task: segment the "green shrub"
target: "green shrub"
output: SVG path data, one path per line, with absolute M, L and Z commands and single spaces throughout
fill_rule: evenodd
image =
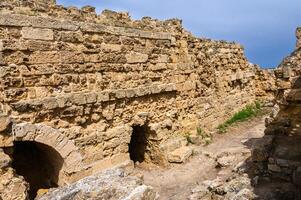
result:
M 224 133 L 226 132 L 228 127 L 238 122 L 246 121 L 247 120 L 253 117 L 258 115 L 261 111 L 262 110 L 261 103 L 257 101 L 253 104 L 248 105 L 240 111 L 236 113 L 228 120 L 222 124 L 220 124 L 217 128 L 219 131 L 219 133 Z

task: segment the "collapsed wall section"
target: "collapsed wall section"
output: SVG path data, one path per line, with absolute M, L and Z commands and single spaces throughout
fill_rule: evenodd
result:
M 106 166 L 114 165 L 129 158 L 129 145 L 134 127 L 142 126 L 149 130 L 148 139 L 150 146 L 146 146 L 145 160 L 164 160 L 163 144 L 170 138 L 201 126 L 204 130 L 211 130 L 230 116 L 258 98 L 265 99 L 272 94 L 273 85 L 265 83 L 271 79 L 270 74 L 249 63 L 244 55 L 243 47 L 235 43 L 196 38 L 182 28 L 181 21 L 177 20 L 158 21 L 147 17 L 137 21 L 131 20 L 127 13 L 118 13 L 106 10 L 101 15 L 97 15 L 93 7 L 87 6 L 80 9 L 72 7 L 67 8 L 56 5 L 54 1 L 37 0 L 11 1 L 0 1 L 0 78 L 1 114 L 5 120 L 11 119 L 12 123 L 17 126 L 34 127 L 34 132 L 24 127 L 22 134 L 12 131 L 8 123 L 0 135 L 0 147 L 12 146 L 14 141 L 39 140 L 39 134 L 43 133 L 43 141 L 37 141 L 47 144 L 47 134 L 50 139 L 52 147 L 63 154 L 66 152 L 73 153 L 68 163 L 75 163 L 83 168 L 64 173 L 71 176 L 80 172 L 77 178 L 92 173 Z M 62 169 L 70 169 L 71 164 Z M 54 131 L 56 140 L 52 140 Z
M 275 71 L 277 92 L 275 102 L 278 103 L 270 117 L 271 118 L 266 119 L 266 125 L 267 127 L 265 131 L 267 142 L 260 148 L 253 151 L 253 160 L 257 163 L 259 171 L 263 174 L 288 182 L 292 182 L 296 187 L 296 194 L 300 194 L 301 178 L 301 151 L 300 147 L 301 137 L 301 124 L 300 117 L 301 111 L 300 106 L 301 98 L 301 81 L 300 77 L 301 73 L 301 60 L 300 37 L 301 30 L 299 27 L 296 32 L 297 38 L 297 46 L 294 52 L 290 56 L 286 57 Z

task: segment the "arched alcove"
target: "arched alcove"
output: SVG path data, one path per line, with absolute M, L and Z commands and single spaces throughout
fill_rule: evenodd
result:
M 41 124 L 20 123 L 22 124 L 17 124 L 13 125 L 12 133 L 15 142 L 24 142 L 28 141 L 30 142 L 34 142 L 46 145 L 53 148 L 62 158 L 64 162 L 64 164 L 59 177 L 59 185 L 63 185 L 69 182 L 70 177 L 83 169 L 82 157 L 78 149 L 73 142 L 66 137 L 64 133 L 57 129 Z
M 12 166 L 15 170 L 17 174 L 24 177 L 25 181 L 29 183 L 30 187 L 29 194 L 29 199 L 33 199 L 36 197 L 38 189 L 47 189 L 57 187 L 58 185 L 60 170 L 63 168 L 64 160 L 60 154 L 53 148 L 47 145 L 33 141 L 15 141 L 13 146 L 9 152 L 12 159 Z

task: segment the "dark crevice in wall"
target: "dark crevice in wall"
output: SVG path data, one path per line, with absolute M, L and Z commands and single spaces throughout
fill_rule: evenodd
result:
M 145 155 L 148 143 L 148 135 L 147 126 L 143 125 L 145 126 L 134 126 L 133 128 L 133 132 L 131 138 L 131 140 L 129 146 L 129 151 L 131 160 L 135 162 L 143 162 L 145 159 Z
M 34 199 L 40 189 L 48 189 L 58 187 L 59 173 L 63 165 L 64 161 L 60 154 L 56 150 L 51 147 L 41 143 L 29 141 L 17 141 L 19 142 L 14 142 L 14 146 L 11 148 L 4 151 L 11 156 L 12 160 L 12 166 L 15 170 L 17 174 L 24 177 L 25 181 L 29 183 L 30 187 L 29 194 L 29 199 Z

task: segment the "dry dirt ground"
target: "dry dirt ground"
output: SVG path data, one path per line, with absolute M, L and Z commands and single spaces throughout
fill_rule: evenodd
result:
M 165 167 L 151 166 L 143 163 L 136 167 L 136 171 L 144 175 L 145 184 L 153 187 L 158 191 L 161 200 L 175 200 L 188 199 L 193 188 L 200 183 L 206 180 L 212 180 L 218 177 L 228 176 L 236 165 L 247 160 L 251 155 L 251 148 L 258 138 L 263 137 L 265 127 L 264 122 L 265 116 L 261 116 L 245 122 L 242 122 L 231 128 L 226 133 L 221 135 L 217 134 L 214 137 L 213 143 L 207 146 L 194 146 L 194 155 L 184 164 L 176 164 L 172 165 L 167 168 Z M 220 163 L 225 166 L 222 168 L 217 167 L 218 163 Z M 228 155 L 224 161 L 223 159 L 223 155 Z

